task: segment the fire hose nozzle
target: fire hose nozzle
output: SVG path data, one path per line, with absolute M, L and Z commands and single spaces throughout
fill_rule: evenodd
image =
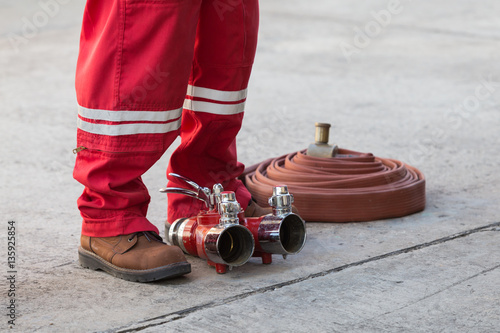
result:
M 328 145 L 329 137 L 329 132 L 331 125 L 327 123 L 320 123 L 316 122 L 315 124 L 316 128 L 315 133 L 315 143 L 310 145 L 307 150 L 307 155 L 315 157 L 322 157 L 322 158 L 335 156 L 339 150 L 337 145 Z

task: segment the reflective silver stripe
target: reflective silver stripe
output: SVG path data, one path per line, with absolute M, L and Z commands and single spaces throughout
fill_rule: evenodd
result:
M 147 123 L 125 124 L 112 125 L 108 124 L 99 124 L 87 122 L 78 117 L 78 128 L 86 132 L 102 135 L 115 136 L 125 135 L 142 134 L 148 134 L 167 133 L 179 129 L 181 124 L 181 119 L 168 123 Z
M 226 102 L 235 102 L 243 100 L 247 97 L 247 88 L 239 91 L 225 91 L 188 85 L 187 95 L 195 97 L 210 99 L 212 100 Z
M 86 108 L 79 106 L 79 115 L 87 119 L 100 120 L 113 121 L 117 122 L 128 121 L 154 121 L 163 122 L 175 119 L 180 117 L 182 113 L 182 108 L 172 110 L 164 111 L 116 111 L 108 110 L 92 109 Z
M 244 110 L 245 102 L 240 103 L 236 104 L 221 104 L 209 102 L 199 101 L 194 101 L 190 99 L 186 99 L 184 102 L 184 108 L 190 110 L 198 112 L 204 112 L 223 115 L 228 115 L 237 114 L 245 111 Z

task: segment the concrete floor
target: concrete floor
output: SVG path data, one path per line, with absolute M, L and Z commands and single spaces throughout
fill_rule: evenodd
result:
M 232 331 L 255 332 L 496 332 L 500 331 L 500 245 L 498 132 L 500 127 L 500 39 L 499 2 L 492 0 L 393 1 L 289 0 L 262 1 L 259 48 L 250 85 L 244 125 L 238 137 L 240 160 L 249 165 L 270 157 L 305 148 L 314 138 L 314 121 L 333 123 L 333 140 L 342 147 L 401 160 L 418 167 L 427 177 L 427 207 L 424 212 L 397 219 L 352 224 L 308 223 L 308 241 L 302 252 L 285 260 L 276 256 L 272 265 L 263 265 L 256 259 L 221 276 L 199 258 L 189 257 L 194 272 L 182 278 L 143 285 L 115 279 L 104 273 L 83 269 L 78 265 L 77 254 L 80 232 L 80 219 L 75 202 L 83 187 L 72 179 L 77 109 L 73 84 L 83 1 L 61 1 L 54 14 L 29 33 L 22 27 L 44 15 L 39 1 L 0 1 L 0 44 L 1 157 L 0 194 L 2 227 L 0 245 L 7 257 L 7 221 L 16 221 L 16 318 L 13 330 L 21 332 L 41 331 L 72 332 L 104 331 L 115 332 L 228 332 Z M 153 197 L 148 218 L 161 229 L 166 215 L 166 198 L 156 190 L 165 185 L 165 167 L 177 141 L 143 178 Z M 9 283 L 4 279 L 0 285 L 5 312 Z M 9 329 L 8 317 L 3 315 L 0 330 Z M 367 29 L 371 37 L 362 37 L 359 32 Z M 9 270 L 4 259 L 4 275 Z

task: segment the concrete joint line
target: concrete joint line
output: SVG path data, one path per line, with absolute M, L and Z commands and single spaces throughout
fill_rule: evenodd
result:
M 412 252 L 451 241 L 480 232 L 489 231 L 499 231 L 500 221 L 494 223 L 464 231 L 428 242 L 402 249 L 380 255 L 320 272 L 311 274 L 307 276 L 260 288 L 253 291 L 244 293 L 192 307 L 141 321 L 136 324 L 126 326 L 116 329 L 112 329 L 105 332 L 117 332 L 121 333 L 136 332 L 152 327 L 158 326 L 184 318 L 190 314 L 205 309 L 231 303 L 254 295 L 261 294 L 312 279 L 343 271 L 349 268 L 354 267 L 361 266 L 365 264 Z M 500 264 L 451 285 L 442 290 L 436 292 L 415 302 L 418 302 L 455 286 L 480 275 L 496 269 L 500 267 Z
M 404 309 L 408 307 L 416 304 L 425 300 L 441 293 L 475 278 L 482 275 L 490 272 L 496 269 L 500 268 L 500 264 L 493 267 L 488 268 L 480 272 L 463 279 L 445 287 L 437 291 L 423 297 L 417 300 L 399 308 L 392 310 L 375 317 L 364 320 L 361 323 L 376 319 L 393 313 Z

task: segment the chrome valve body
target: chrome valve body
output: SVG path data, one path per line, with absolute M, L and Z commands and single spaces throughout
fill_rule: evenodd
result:
M 294 201 L 293 195 L 289 193 L 287 185 L 279 185 L 274 187 L 273 188 L 273 193 L 272 197 L 270 197 L 268 201 L 269 205 L 273 208 L 273 215 L 278 216 L 284 215 L 292 212 L 292 205 Z
M 218 204 L 218 211 L 221 217 L 220 220 L 220 224 L 238 224 L 239 222 L 238 214 L 239 214 L 241 210 L 241 206 L 236 200 L 235 193 L 227 191 L 228 192 L 222 192 L 220 196 L 220 201 Z

